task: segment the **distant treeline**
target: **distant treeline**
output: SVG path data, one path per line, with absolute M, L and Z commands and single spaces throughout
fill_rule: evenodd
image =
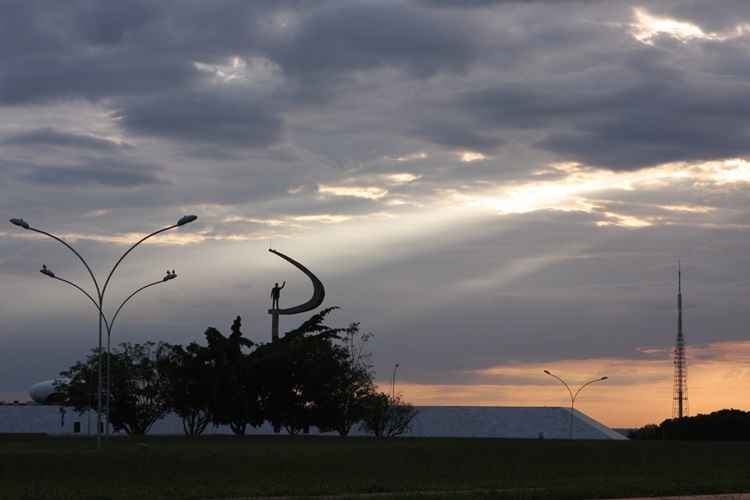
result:
M 664 421 L 659 425 L 651 424 L 632 431 L 627 436 L 632 439 L 653 440 L 692 440 L 715 441 L 750 441 L 750 412 L 734 409 L 724 409 L 708 414 L 701 414 L 691 417 L 685 417 L 678 419 L 669 419 Z
M 396 396 L 376 391 L 366 345 L 371 335 L 361 333 L 357 322 L 345 328 L 331 328 L 323 322 L 334 307 L 318 313 L 276 341 L 258 345 L 242 335 L 240 316 L 234 320 L 228 337 L 211 326 L 205 332 L 206 344 L 192 343 L 186 346 L 149 342 L 142 344 L 122 343 L 109 357 L 111 380 L 109 392 L 104 389 L 102 400 L 109 400 L 111 428 L 131 434 L 146 434 L 156 421 L 172 411 L 182 418 L 184 431 L 187 435 L 201 435 L 209 425 L 228 425 L 236 435 L 244 435 L 248 426 L 259 426 L 269 421 L 277 432 L 283 429 L 292 434 L 306 432 L 313 426 L 324 432 L 334 431 L 345 437 L 357 423 L 377 437 L 396 436 L 407 431 L 416 410 Z M 100 362 L 106 379 L 106 354 L 94 350 L 87 358 L 62 373 L 70 382 L 57 388 L 64 394 L 64 403 L 80 411 L 96 409 Z

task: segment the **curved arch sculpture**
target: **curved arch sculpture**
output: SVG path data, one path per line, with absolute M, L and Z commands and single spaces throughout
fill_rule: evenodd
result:
M 312 272 L 299 262 L 284 254 L 269 248 L 269 252 L 273 253 L 292 264 L 305 274 L 311 281 L 313 285 L 313 295 L 309 300 L 299 305 L 287 308 L 273 308 L 268 310 L 268 313 L 272 315 L 272 340 L 277 340 L 279 335 L 279 324 L 278 319 L 279 315 L 290 315 L 297 314 L 313 310 L 319 307 L 322 303 L 325 297 L 325 289 L 322 283 Z

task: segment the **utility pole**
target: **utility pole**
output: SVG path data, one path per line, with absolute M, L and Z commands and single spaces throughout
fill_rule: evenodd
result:
M 395 362 L 394 366 L 392 380 L 392 399 L 396 400 L 395 399 L 395 392 L 396 374 L 398 367 L 399 369 L 399 364 Z

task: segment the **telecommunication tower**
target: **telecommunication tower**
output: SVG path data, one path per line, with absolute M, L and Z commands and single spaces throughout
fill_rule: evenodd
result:
M 678 311 L 676 344 L 674 350 L 674 373 L 673 406 L 673 418 L 681 418 L 688 415 L 687 369 L 687 364 L 685 354 L 685 341 L 683 331 L 682 302 L 681 277 L 681 268 L 678 260 L 678 283 L 677 306 Z

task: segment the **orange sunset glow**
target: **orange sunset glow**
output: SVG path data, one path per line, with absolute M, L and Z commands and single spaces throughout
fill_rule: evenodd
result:
M 610 426 L 628 428 L 659 422 L 672 416 L 671 398 L 673 369 L 670 353 L 664 350 L 643 348 L 640 357 L 633 359 L 612 359 L 560 360 L 548 363 L 510 363 L 474 372 L 484 381 L 468 385 L 441 385 L 398 383 L 397 391 L 418 405 L 495 406 L 569 406 L 570 400 L 565 388 L 542 372 L 547 369 L 563 376 L 575 391 L 578 384 L 602 376 L 609 376 L 608 380 L 583 390 L 576 401 L 575 407 Z M 690 414 L 707 413 L 720 409 L 733 407 L 750 408 L 750 341 L 740 342 L 725 342 L 690 348 L 688 352 L 688 367 Z M 381 381 L 381 388 L 386 389 L 390 385 Z

